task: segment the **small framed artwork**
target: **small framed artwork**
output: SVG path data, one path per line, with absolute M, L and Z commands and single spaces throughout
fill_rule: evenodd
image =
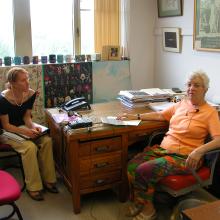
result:
M 164 51 L 174 52 L 179 53 L 180 51 L 180 28 L 164 28 L 162 29 L 163 43 L 163 47 Z
M 163 17 L 181 16 L 182 14 L 182 0 L 157 0 L 158 12 L 158 17 L 162 18 Z
M 108 53 L 108 59 L 111 60 L 121 60 L 121 55 L 120 46 L 109 46 Z

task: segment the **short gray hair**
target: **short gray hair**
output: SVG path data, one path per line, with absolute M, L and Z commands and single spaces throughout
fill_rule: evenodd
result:
M 208 76 L 207 76 L 206 72 L 205 72 L 201 70 L 195 70 L 197 71 L 193 71 L 188 75 L 187 80 L 187 82 L 191 81 L 193 79 L 198 77 L 199 78 L 203 81 L 203 85 L 207 90 L 209 87 L 209 81 L 210 81 Z

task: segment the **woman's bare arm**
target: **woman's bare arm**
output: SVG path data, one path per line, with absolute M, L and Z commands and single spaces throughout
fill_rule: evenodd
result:
M 121 120 L 137 120 L 139 118 L 141 120 L 150 120 L 161 121 L 165 121 L 165 119 L 161 113 L 159 112 L 150 112 L 150 113 L 134 114 L 125 113 L 116 117 L 118 118 L 116 119 Z
M 191 168 L 196 169 L 198 166 L 199 162 L 202 158 L 206 152 L 216 149 L 220 149 L 220 136 L 217 136 L 213 138 L 213 140 L 203 145 L 202 145 L 194 150 L 189 154 L 187 159 L 186 162 L 186 166 Z

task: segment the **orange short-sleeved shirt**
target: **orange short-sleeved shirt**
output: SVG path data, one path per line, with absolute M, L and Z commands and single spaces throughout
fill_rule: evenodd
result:
M 207 103 L 201 106 L 197 109 L 193 106 L 189 100 L 184 99 L 180 102 L 175 104 L 167 109 L 161 112 L 161 113 L 166 120 L 170 122 L 169 129 L 161 144 L 161 147 L 168 150 L 171 153 L 175 153 L 183 155 L 187 155 L 195 149 L 203 144 L 206 137 L 209 133 L 213 137 L 220 136 L 220 123 L 218 113 L 214 108 Z

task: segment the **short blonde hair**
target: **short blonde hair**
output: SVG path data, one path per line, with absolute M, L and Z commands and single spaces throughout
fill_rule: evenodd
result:
M 25 69 L 18 67 L 15 67 L 11 68 L 8 72 L 6 76 L 6 81 L 9 83 L 16 82 L 17 78 L 19 73 L 28 73 Z
M 195 70 L 197 71 L 193 71 L 188 75 L 187 79 L 187 83 L 188 82 L 195 78 L 199 78 L 203 81 L 203 85 L 207 90 L 209 87 L 209 81 L 210 81 L 208 76 L 207 76 L 206 72 L 205 72 L 201 70 Z

